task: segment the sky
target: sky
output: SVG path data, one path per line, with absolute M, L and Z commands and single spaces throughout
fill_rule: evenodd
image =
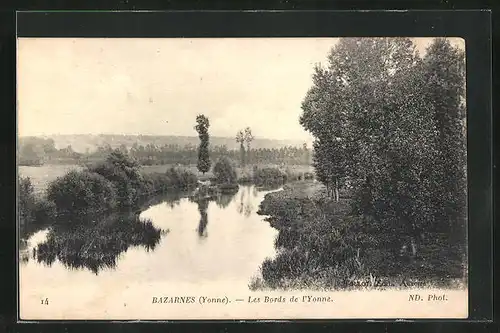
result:
M 250 126 L 255 137 L 311 142 L 312 138 L 298 123 L 303 98 L 312 84 L 312 74 L 315 63 L 326 63 L 327 54 L 338 38 L 281 38 L 195 39 L 177 38 L 173 39 L 39 38 L 20 38 L 18 42 L 18 132 L 20 136 L 67 134 L 128 134 L 197 136 L 194 128 L 196 115 L 203 113 L 210 119 L 210 133 L 214 136 L 234 137 L 239 129 Z M 431 39 L 414 39 L 418 49 L 422 55 Z M 454 39 L 453 44 L 461 43 L 461 39 Z

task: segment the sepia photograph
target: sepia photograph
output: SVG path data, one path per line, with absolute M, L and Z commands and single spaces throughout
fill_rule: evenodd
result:
M 396 318 L 468 318 L 466 58 L 464 38 L 427 37 L 250 38 L 17 38 L 17 178 L 19 319 L 23 320 L 258 320 Z

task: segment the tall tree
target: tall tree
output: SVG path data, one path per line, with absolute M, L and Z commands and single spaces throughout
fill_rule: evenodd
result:
M 251 143 L 254 139 L 252 132 L 250 128 L 251 127 L 246 127 L 244 131 L 244 140 L 246 144 L 246 148 L 247 156 L 246 161 L 247 163 L 251 163 L 251 156 L 250 158 L 251 150 Z
M 196 120 L 197 124 L 195 128 L 199 135 L 200 143 L 198 150 L 198 161 L 197 166 L 198 170 L 204 174 L 209 171 L 211 166 L 211 162 L 209 154 L 209 136 L 208 129 L 210 125 L 208 118 L 201 114 L 197 116 Z
M 433 164 L 436 156 L 435 139 L 434 106 L 424 93 L 427 82 L 420 59 L 411 40 L 406 38 L 347 38 L 341 40 L 333 49 L 328 58 L 328 68 L 317 66 L 313 78 L 313 86 L 304 99 L 300 121 L 304 128 L 312 133 L 315 138 L 314 147 L 314 164 L 318 178 L 329 188 L 334 187 L 333 193 L 338 201 L 338 181 L 348 177 L 357 184 L 355 206 L 362 215 L 373 218 L 383 230 L 391 230 L 412 237 L 429 222 L 432 210 Z
M 339 200 L 339 187 L 347 172 L 348 164 L 345 140 L 345 125 L 342 121 L 345 111 L 345 98 L 341 80 L 334 77 L 333 72 L 323 68 L 317 65 L 313 77 L 313 86 L 307 94 L 302 104 L 303 113 L 300 118 L 300 122 L 304 128 L 310 132 L 315 138 L 313 146 L 314 150 L 313 165 L 315 168 L 318 179 L 326 185 L 328 196 L 335 196 L 335 200 Z
M 434 164 L 437 169 L 436 179 L 437 183 L 434 189 L 436 208 L 436 219 L 447 221 L 450 227 L 458 220 L 464 221 L 466 213 L 466 140 L 465 117 L 465 58 L 464 51 L 452 46 L 450 42 L 443 38 L 438 38 L 427 48 L 422 67 L 426 82 L 423 92 L 435 107 L 435 120 L 438 134 L 435 138 L 438 154 Z
M 240 144 L 240 157 L 241 165 L 244 166 L 245 164 L 245 145 L 244 147 L 245 141 L 245 135 L 243 131 L 241 130 L 237 132 L 236 138 L 236 142 Z
M 303 161 L 304 165 L 309 165 L 309 160 L 310 158 L 309 153 L 309 149 L 307 145 L 307 143 L 303 143 L 302 150 L 303 148 Z

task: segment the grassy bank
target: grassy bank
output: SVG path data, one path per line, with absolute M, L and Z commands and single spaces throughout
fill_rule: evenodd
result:
M 253 289 L 276 289 L 299 288 L 326 289 L 406 287 L 419 287 L 430 286 L 451 287 L 464 282 L 465 270 L 465 249 L 457 245 L 466 243 L 451 239 L 449 234 L 436 232 L 426 234 L 416 243 L 417 251 L 415 256 L 411 255 L 407 249 L 408 240 L 405 236 L 397 237 L 392 233 L 377 228 L 376 224 L 351 212 L 349 199 L 342 195 L 340 201 L 336 202 L 326 196 L 324 187 L 316 182 L 303 181 L 286 184 L 283 191 L 267 194 L 260 207 L 259 214 L 268 215 L 267 221 L 280 232 L 274 242 L 278 253 L 275 258 L 265 260 L 261 267 L 262 278 L 255 279 L 249 286 Z

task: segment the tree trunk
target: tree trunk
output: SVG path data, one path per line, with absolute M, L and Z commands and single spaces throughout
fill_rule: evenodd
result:
M 411 243 L 412 255 L 414 258 L 417 252 L 417 248 L 415 240 L 415 239 L 412 235 L 411 239 Z
M 339 202 L 339 191 L 338 178 L 335 178 L 335 189 L 334 187 L 335 195 L 335 201 L 338 202 Z

